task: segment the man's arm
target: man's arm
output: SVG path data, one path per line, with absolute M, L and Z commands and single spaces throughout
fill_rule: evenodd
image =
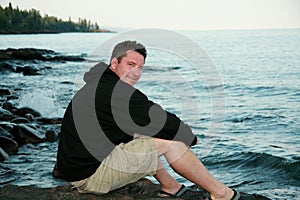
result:
M 164 110 L 160 105 L 156 104 L 148 99 L 143 93 L 138 90 L 136 90 L 131 97 L 130 102 L 129 109 L 132 120 L 138 125 L 142 127 L 149 127 L 149 129 L 146 128 L 138 130 L 131 130 L 135 133 L 163 139 L 180 141 L 184 142 L 188 146 L 194 146 L 197 142 L 197 138 L 192 132 L 189 126 L 181 121 L 177 116 L 171 113 Z M 162 115 L 165 115 L 164 121 L 161 123 L 155 123 L 155 118 L 163 118 Z

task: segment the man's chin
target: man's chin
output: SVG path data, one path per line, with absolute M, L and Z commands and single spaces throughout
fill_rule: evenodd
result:
M 122 81 L 132 86 L 136 84 L 137 82 L 137 81 L 130 79 L 129 81 L 128 79 L 124 80 L 121 79 Z

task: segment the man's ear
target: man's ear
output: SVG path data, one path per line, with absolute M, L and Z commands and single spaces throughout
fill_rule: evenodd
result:
M 111 69 L 114 71 L 115 70 L 117 65 L 118 65 L 118 59 L 116 58 L 114 58 L 112 59 L 110 65 L 111 63 Z

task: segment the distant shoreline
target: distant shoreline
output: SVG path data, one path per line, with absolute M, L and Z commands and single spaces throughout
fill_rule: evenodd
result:
M 89 20 L 79 18 L 78 22 L 72 22 L 70 16 L 68 21 L 64 21 L 56 17 L 45 14 L 43 18 L 40 14 L 40 11 L 34 9 L 28 10 L 30 11 L 25 10 L 21 10 L 17 7 L 13 8 L 11 2 L 6 8 L 2 8 L 0 4 L 0 17 L 1 19 L 0 34 L 41 34 L 45 33 L 46 34 L 74 32 L 89 32 L 108 33 L 112 32 L 109 30 L 100 28 L 97 22 L 94 23 Z
M 57 31 L 46 30 L 40 31 L 6 31 L 0 30 L 0 35 L 17 34 L 23 35 L 21 34 L 52 34 L 69 33 L 115 33 L 115 31 L 113 31 L 105 29 L 100 29 L 98 30 L 94 30 L 82 32 L 83 31 L 69 31 L 71 32 Z

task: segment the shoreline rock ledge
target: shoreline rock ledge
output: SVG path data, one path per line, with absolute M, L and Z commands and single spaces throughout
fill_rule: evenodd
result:
M 0 189 L 0 199 L 8 199 L 12 200 L 29 199 L 34 200 L 47 199 L 51 199 L 70 200 L 68 199 L 77 200 L 112 200 L 121 200 L 119 199 L 128 200 L 135 200 L 144 199 L 151 200 L 170 199 L 174 199 L 181 200 L 184 198 L 168 198 L 166 197 L 162 198 L 157 196 L 160 189 L 160 185 L 153 182 L 146 178 L 143 178 L 138 181 L 125 186 L 119 189 L 115 190 L 103 195 L 89 194 L 82 194 L 71 188 L 69 184 L 63 186 L 59 186 L 52 188 L 39 188 L 31 186 L 18 186 L 9 184 Z M 271 200 L 268 198 L 264 197 L 260 195 L 255 195 L 255 200 Z M 204 200 L 207 198 L 199 196 L 199 198 L 193 198 L 193 200 Z

